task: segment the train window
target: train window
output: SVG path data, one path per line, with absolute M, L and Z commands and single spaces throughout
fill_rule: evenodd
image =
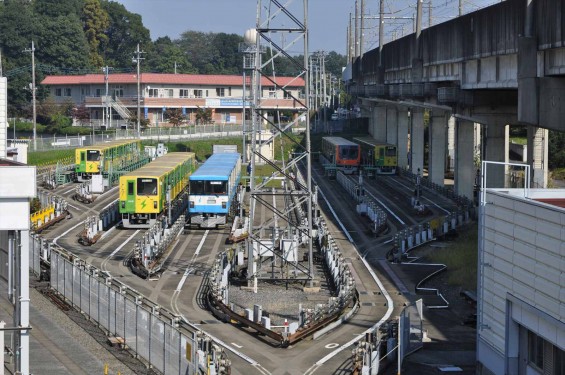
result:
M 128 181 L 128 190 L 127 195 L 131 196 L 132 195 L 134 194 L 134 185 L 133 181 Z
M 340 154 L 341 159 L 346 159 L 350 160 L 353 159 L 357 159 L 358 155 L 358 147 L 356 146 L 342 146 L 340 150 L 341 150 L 341 156 Z
M 137 180 L 137 195 L 156 195 L 157 193 L 157 179 L 151 178 L 140 178 L 138 179 Z
M 393 147 L 388 147 L 386 151 L 386 156 L 387 156 L 391 157 L 396 156 L 396 149 Z
M 100 159 L 100 152 L 97 150 L 88 150 L 87 159 L 87 161 L 99 161 Z
M 226 194 L 227 190 L 227 182 L 225 181 L 209 181 L 209 187 L 208 191 L 212 194 Z
M 85 161 L 85 152 L 81 152 L 80 155 L 80 161 L 83 162 Z
M 190 181 L 190 193 L 194 195 L 210 195 L 227 194 L 227 181 Z

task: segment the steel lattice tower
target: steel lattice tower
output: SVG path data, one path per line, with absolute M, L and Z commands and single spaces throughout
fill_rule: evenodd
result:
M 258 279 L 285 279 L 283 273 L 277 277 L 273 274 L 261 273 L 262 264 L 261 249 L 272 252 L 274 258 L 281 262 L 281 269 L 286 268 L 287 279 L 313 283 L 314 275 L 312 253 L 312 213 L 313 197 L 311 179 L 311 165 L 309 104 L 308 34 L 307 22 L 308 10 L 308 0 L 287 1 L 284 5 L 276 0 L 257 0 L 256 49 L 255 62 L 252 72 L 251 92 L 252 100 L 252 123 L 250 147 L 251 157 L 249 220 L 248 255 L 248 282 L 256 287 Z M 273 112 L 272 104 L 268 106 L 268 98 L 263 97 L 262 81 L 270 86 L 275 93 L 282 91 L 285 97 L 293 100 L 295 104 L 293 118 L 290 122 L 282 124 L 275 116 L 270 117 L 268 112 Z M 291 238 L 298 239 L 297 243 L 304 246 L 308 254 L 308 265 L 302 264 L 296 261 L 290 261 L 283 249 L 275 249 L 275 242 L 281 238 Z M 281 151 L 283 162 L 276 162 L 262 153 L 266 146 L 273 145 L 276 139 L 291 143 L 297 151 L 290 158 Z M 294 67 L 296 72 L 290 80 L 287 76 L 282 84 L 274 69 L 276 58 L 282 58 Z M 259 182 L 255 179 L 258 164 L 270 165 L 276 172 Z M 305 127 L 305 139 L 301 144 L 292 135 L 293 128 L 297 128 L 302 119 Z M 277 178 L 285 181 L 284 188 L 275 190 L 266 186 Z M 304 91 L 298 95 L 290 91 L 290 86 L 304 82 Z M 261 219 L 257 213 L 267 209 L 273 218 Z M 304 173 L 304 179 L 297 179 L 297 170 L 299 166 Z M 284 198 L 285 205 L 273 204 L 278 199 Z M 270 231 L 270 236 L 264 235 Z

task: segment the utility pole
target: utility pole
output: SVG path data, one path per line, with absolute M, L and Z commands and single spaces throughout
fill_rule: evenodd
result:
M 359 54 L 359 35 L 358 37 L 359 29 L 359 7 L 358 0 L 356 0 L 355 3 L 355 31 L 354 35 L 355 43 L 354 58 L 355 58 L 360 55 Z
M 145 53 L 144 51 L 140 51 L 139 44 L 138 42 L 137 46 L 136 51 L 136 57 L 135 57 L 131 60 L 137 64 L 137 137 L 140 138 L 140 115 L 141 117 L 140 102 L 141 98 L 140 97 L 140 61 L 145 59 L 140 57 L 141 54 Z M 176 62 L 175 64 L 175 74 L 176 72 Z
M 109 73 L 110 67 L 107 66 L 102 68 L 103 74 L 104 72 L 105 88 L 105 95 L 103 103 L 104 103 L 103 112 L 104 110 L 103 119 L 103 124 L 107 129 L 109 128 L 108 123 L 108 119 L 110 116 L 110 110 L 108 97 L 109 91 Z
M 360 11 L 361 17 L 360 21 L 359 44 L 359 56 L 362 58 L 364 51 L 364 31 L 365 1 L 361 0 L 360 7 Z
M 33 122 L 33 143 L 34 151 L 38 150 L 37 149 L 37 141 L 36 118 L 36 99 L 35 76 L 35 61 L 34 54 L 35 50 L 33 41 L 32 39 L 31 49 L 25 49 L 24 52 L 31 52 L 32 60 L 32 88 L 31 86 L 32 94 L 32 100 Z

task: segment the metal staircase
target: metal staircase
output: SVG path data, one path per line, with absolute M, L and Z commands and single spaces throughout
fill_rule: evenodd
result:
M 131 111 L 116 97 L 115 99 L 110 96 L 104 96 L 103 99 L 103 103 L 106 105 L 110 106 L 120 115 L 122 119 L 127 120 L 128 120 L 133 117 L 133 115 Z

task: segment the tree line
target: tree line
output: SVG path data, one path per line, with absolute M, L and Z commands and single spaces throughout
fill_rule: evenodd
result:
M 121 4 L 114 1 L 102 0 L 4 0 L 0 5 L 0 45 L 2 52 L 1 60 L 3 75 L 8 77 L 8 107 L 10 116 L 29 116 L 31 97 L 31 59 L 30 52 L 32 39 L 35 47 L 36 79 L 38 83 L 49 74 L 71 74 L 102 73 L 101 67 L 110 66 L 113 72 L 125 72 L 136 71 L 132 61 L 138 43 L 144 52 L 141 67 L 142 72 L 206 74 L 242 74 L 242 56 L 238 49 L 239 43 L 243 42 L 243 36 L 223 33 L 209 33 L 187 30 L 177 39 L 162 37 L 152 41 L 149 30 L 144 26 L 140 15 L 130 12 Z M 338 76 L 346 62 L 346 57 L 331 51 L 327 56 L 326 70 Z M 276 59 L 272 68 L 278 76 L 286 76 L 296 74 L 282 56 Z M 48 92 L 37 83 L 37 98 L 39 102 L 45 101 Z

